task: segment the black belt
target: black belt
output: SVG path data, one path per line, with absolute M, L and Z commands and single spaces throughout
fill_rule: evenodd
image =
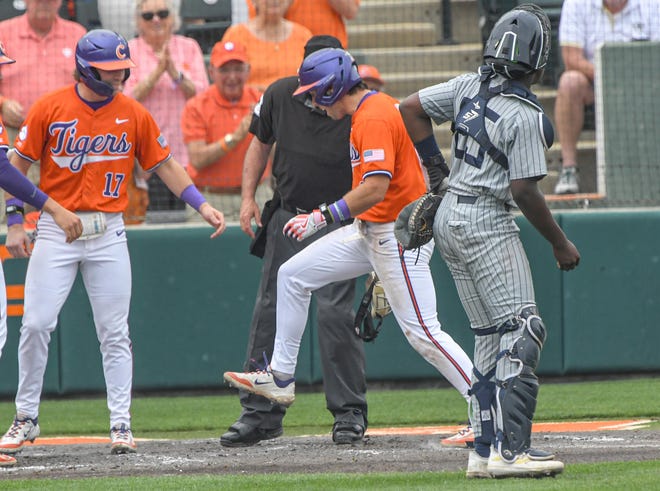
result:
M 463 204 L 472 205 L 476 203 L 478 198 L 478 196 L 463 195 L 457 195 L 457 203 L 459 204 Z M 504 206 L 505 209 L 508 213 L 511 209 L 511 206 L 505 203 Z
M 281 203 L 281 208 L 290 213 L 297 214 L 307 214 L 311 213 L 311 211 L 293 206 L 287 203 L 282 202 L 284 203 Z
M 460 204 L 467 204 L 471 205 L 477 202 L 478 196 L 458 195 L 457 196 L 457 203 Z

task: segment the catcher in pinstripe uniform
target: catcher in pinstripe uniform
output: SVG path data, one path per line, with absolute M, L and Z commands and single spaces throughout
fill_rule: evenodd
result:
M 559 268 L 567 272 L 578 266 L 580 255 L 553 218 L 538 187 L 538 181 L 547 174 L 544 151 L 553 143 L 552 126 L 529 87 L 541 79 L 549 55 L 550 24 L 546 14 L 534 4 L 524 4 L 506 13 L 493 28 L 484 50 L 484 64 L 479 70 L 421 90 L 405 99 L 399 107 L 406 127 L 423 159 L 427 159 L 439 152 L 432 130 L 432 122 L 439 124 L 451 121 L 454 134 L 449 188 L 438 209 L 434 223 L 435 242 L 452 274 L 475 336 L 474 366 L 471 392 L 471 419 L 475 434 L 475 449 L 469 455 L 467 477 L 545 476 L 562 472 L 564 466 L 553 455 L 531 450 L 531 429 L 538 392 L 538 380 L 535 372 L 546 335 L 546 330 L 536 305 L 530 267 L 511 211 L 517 207 L 551 245 Z

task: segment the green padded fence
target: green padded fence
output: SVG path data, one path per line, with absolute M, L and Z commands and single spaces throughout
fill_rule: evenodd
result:
M 522 216 L 517 221 L 531 263 L 539 308 L 549 331 L 539 368 L 540 375 L 660 371 L 660 356 L 656 353 L 660 342 L 660 256 L 657 245 L 660 241 L 660 211 L 618 212 L 566 212 L 556 217 L 583 254 L 579 269 L 563 274 L 556 268 L 551 248 Z M 248 240 L 238 227 L 230 227 L 220 239 L 209 240 L 209 228 L 184 226 L 177 228 L 132 228 L 127 232 L 133 268 L 133 292 L 130 321 L 135 359 L 135 390 L 196 389 L 222 387 L 221 372 L 242 369 L 249 324 L 262 262 L 247 253 Z M 104 391 L 100 356 L 89 305 L 79 277 L 63 310 L 51 343 L 44 392 L 52 395 Z M 380 338 L 366 346 L 368 380 L 415 379 L 439 379 L 437 373 L 408 344 L 391 315 L 386 319 Z M 474 342 L 453 283 L 437 252 L 432 262 L 440 320 L 447 331 L 471 354 Z M 0 396 L 13 396 L 17 382 L 17 351 L 20 317 L 9 317 L 9 336 L 0 361 Z M 317 383 L 321 378 L 314 319 L 312 315 L 303 341 L 297 375 L 299 384 Z M 8 286 L 22 284 L 27 260 L 8 259 L 3 263 Z

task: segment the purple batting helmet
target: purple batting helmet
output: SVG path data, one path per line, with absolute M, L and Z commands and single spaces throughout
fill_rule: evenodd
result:
M 303 94 L 312 90 L 316 92 L 314 101 L 319 105 L 330 106 L 361 81 L 355 61 L 351 55 L 346 50 L 335 48 L 326 48 L 317 51 L 306 57 L 298 71 L 299 87 L 293 95 Z
M 124 82 L 130 75 L 130 68 L 137 66 L 130 60 L 130 53 L 127 41 L 120 35 L 112 31 L 104 29 L 96 29 L 88 32 L 78 41 L 76 48 L 76 67 L 81 77 L 81 81 L 97 94 L 109 97 L 113 95 L 114 89 L 111 84 L 102 81 L 97 69 L 110 71 L 114 70 L 125 69 L 125 75 Z

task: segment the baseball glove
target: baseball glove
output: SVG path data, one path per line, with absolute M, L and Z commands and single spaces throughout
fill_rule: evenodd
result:
M 374 319 L 378 317 L 383 318 L 392 312 L 391 306 L 386 296 L 382 285 L 375 272 L 372 272 L 369 277 L 368 282 L 369 286 L 373 282 L 373 289 L 371 299 L 371 315 Z
M 426 193 L 418 199 L 404 207 L 399 214 L 395 222 L 394 233 L 398 241 L 405 250 L 411 250 L 419 248 L 430 241 L 433 237 L 433 224 L 436 213 L 442 199 L 441 196 L 430 193 Z
M 386 297 L 382 286 L 375 273 L 371 272 L 366 282 L 366 290 L 363 296 L 354 321 L 354 330 L 356 335 L 366 342 L 370 342 L 376 339 L 382 326 L 383 318 L 391 312 L 391 308 L 389 302 Z

